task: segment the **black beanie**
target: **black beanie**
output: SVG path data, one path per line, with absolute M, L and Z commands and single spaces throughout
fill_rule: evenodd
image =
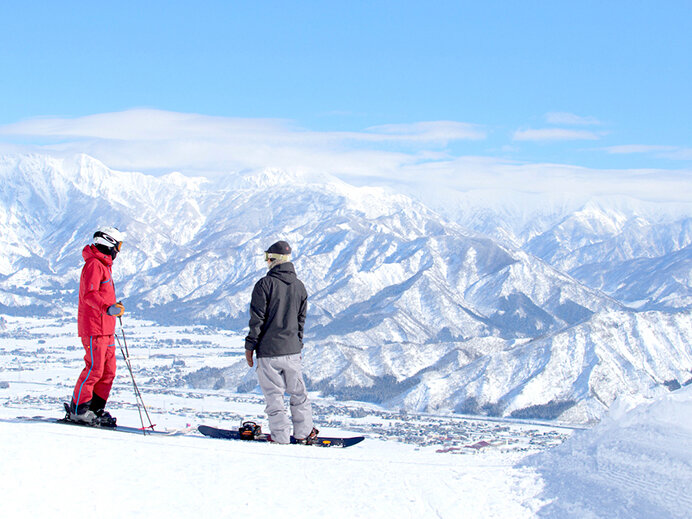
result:
M 291 255 L 291 248 L 289 244 L 285 241 L 278 241 L 272 245 L 264 252 L 269 253 L 278 254 Z

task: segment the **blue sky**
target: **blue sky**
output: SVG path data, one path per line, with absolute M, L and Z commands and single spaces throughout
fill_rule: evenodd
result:
M 368 177 L 368 156 L 373 157 L 373 175 L 397 175 L 402 163 L 468 163 L 471 159 L 520 166 L 555 164 L 597 172 L 642 170 L 689 180 L 692 166 L 692 1 L 337 2 L 56 2 L 3 2 L 0 12 L 4 30 L 0 31 L 0 151 L 12 151 L 22 146 L 89 152 L 113 167 L 191 172 L 262 166 L 261 151 L 266 151 L 265 165 L 290 168 L 320 167 L 337 161 L 352 162 L 343 168 Z M 196 141 L 185 160 L 162 160 L 175 141 Z M 241 142 L 230 157 L 217 149 L 226 143 L 215 133 L 223 125 L 226 138 Z M 303 154 L 324 155 L 320 164 L 289 160 Z M 238 157 L 266 134 L 267 141 L 248 151 L 249 160 Z M 167 143 L 146 157 L 141 149 Z M 202 159 L 201 152 L 217 159 L 215 164 Z

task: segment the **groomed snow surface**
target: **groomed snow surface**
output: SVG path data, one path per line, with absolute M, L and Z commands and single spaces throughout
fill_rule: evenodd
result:
M 21 421 L 18 416 L 61 416 L 61 402 L 68 398 L 82 365 L 83 350 L 75 346 L 74 320 L 62 321 L 7 317 L 0 330 L 0 518 L 143 517 L 147 518 L 236 517 L 279 518 L 561 518 L 689 518 L 692 503 L 692 384 L 654 399 L 620 397 L 600 425 L 570 435 L 564 426 L 383 412 L 367 404 L 336 402 L 313 395 L 320 430 L 327 435 L 365 434 L 367 440 L 346 450 L 216 440 L 195 435 L 196 424 L 236 427 L 241 419 L 254 419 L 266 426 L 261 396 L 221 390 L 198 390 L 182 384 L 182 374 L 196 372 L 203 366 L 225 366 L 234 355 L 242 355 L 242 338 L 226 333 L 142 324 L 129 328 L 134 371 L 158 430 L 186 430 L 188 435 L 171 436 L 131 434 L 59 424 Z M 108 405 L 121 424 L 135 426 L 141 422 L 133 402 L 131 380 L 121 361 Z M 489 440 L 485 449 L 466 448 L 477 440 Z M 160 347 L 140 339 L 149 335 L 162 339 Z M 409 430 L 426 431 L 422 443 Z
M 441 517 L 532 517 L 540 484 L 532 469 L 513 468 L 507 459 L 495 457 L 440 455 L 431 450 L 417 451 L 412 447 L 392 442 L 373 440 L 348 449 L 326 449 L 298 446 L 284 446 L 179 436 L 145 436 L 45 423 L 10 423 L 0 420 L 0 443 L 3 447 L 1 503 L 2 517 L 147 517 L 274 517 L 278 518 Z
M 3 517 L 238 517 L 242 514 L 260 517 L 383 517 L 412 518 L 430 517 L 509 518 L 536 517 L 563 518 L 687 518 L 692 507 L 692 385 L 629 410 L 623 402 L 598 427 L 576 433 L 561 446 L 521 459 L 521 455 L 492 452 L 461 456 L 374 438 L 348 449 L 325 449 L 217 440 L 191 436 L 147 436 L 45 423 L 22 423 L 11 417 L 14 409 L 4 409 L 0 421 L 3 478 L 0 499 Z M 124 419 L 136 424 L 134 411 L 126 412 Z

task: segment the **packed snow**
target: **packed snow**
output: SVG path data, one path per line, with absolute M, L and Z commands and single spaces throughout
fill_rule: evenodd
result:
M 173 432 L 170 436 L 135 434 L 26 420 L 21 417 L 44 416 L 61 417 L 60 402 L 67 399 L 80 369 L 82 355 L 71 322 L 5 316 L 0 335 L 0 434 L 3 482 L 0 491 L 2 517 L 71 517 L 87 514 L 102 517 L 236 517 L 240 514 L 279 517 L 529 518 L 534 517 L 614 518 L 687 517 L 692 493 L 692 385 L 653 399 L 621 398 L 599 426 L 574 432 L 559 424 L 451 415 L 441 416 L 391 412 L 366 403 L 334 401 L 313 393 L 318 427 L 326 434 L 365 435 L 367 440 L 346 450 L 217 440 L 201 437 L 194 428 L 201 423 L 233 427 L 244 417 L 265 424 L 261 394 L 183 387 L 173 375 L 176 370 L 198 374 L 200 366 L 224 365 L 224 352 L 232 354 L 237 335 L 205 328 L 160 327 L 146 322 L 132 323 L 130 348 L 137 377 L 157 430 Z M 109 406 L 122 425 L 140 425 L 129 376 L 121 363 Z M 144 333 L 155 334 L 162 340 L 175 337 L 166 351 L 143 347 L 138 339 Z
M 2 491 L 3 517 L 74 517 L 87 513 L 103 517 L 236 517 L 240 516 L 321 518 L 328 517 L 458 517 L 462 509 L 471 517 L 531 517 L 539 501 L 534 498 L 542 487 L 533 470 L 512 467 L 511 459 L 500 456 L 472 456 L 462 459 L 458 456 L 436 454 L 433 449 L 418 452 L 410 446 L 379 440 L 370 440 L 350 449 L 327 449 L 259 444 L 191 437 L 144 436 L 50 424 L 9 423 L 0 421 L 0 441 L 4 447 L 3 472 L 12 476 L 4 480 Z
M 692 384 L 653 400 L 624 396 L 613 406 L 605 419 L 593 429 L 576 434 L 560 446 L 529 458 L 521 466 L 534 467 L 540 475 L 545 488 L 540 496 L 550 501 L 540 512 L 538 516 L 558 519 L 569 518 L 626 518 L 630 519 L 671 518 L 689 518 L 692 510 Z

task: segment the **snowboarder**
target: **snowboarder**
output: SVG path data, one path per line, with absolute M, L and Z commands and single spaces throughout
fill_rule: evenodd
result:
M 302 363 L 303 331 L 307 308 L 307 293 L 303 284 L 298 278 L 293 265 L 290 261 L 291 248 L 286 241 L 277 241 L 264 252 L 268 273 L 255 284 L 252 294 L 250 310 L 249 333 L 245 340 L 246 359 L 249 367 L 253 367 L 253 353 L 257 358 L 257 374 L 259 383 L 264 395 L 272 441 L 283 444 L 290 443 L 291 421 L 293 426 L 293 436 L 297 442 L 305 443 L 317 436 L 317 429 L 313 428 L 312 411 L 302 373 Z M 290 421 L 284 403 L 284 393 L 290 394 Z
M 116 300 L 115 289 L 111 271 L 113 262 L 122 247 L 124 234 L 114 227 L 102 227 L 93 235 L 93 244 L 85 246 L 82 253 L 85 262 L 81 274 L 79 290 L 78 317 L 78 334 L 86 351 L 84 359 L 86 364 L 80 375 L 74 390 L 69 408 L 69 420 L 95 425 L 115 426 L 116 420 L 105 409 L 116 371 L 115 339 L 114 335 L 116 318 L 124 314 L 124 305 Z

